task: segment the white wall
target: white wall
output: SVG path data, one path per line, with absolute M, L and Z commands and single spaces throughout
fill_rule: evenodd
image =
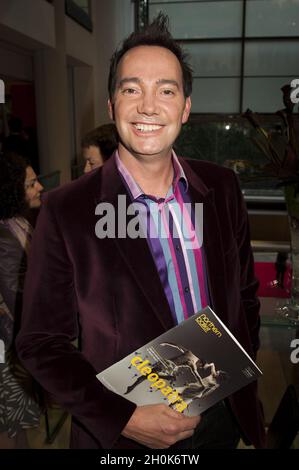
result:
M 66 47 L 66 33 L 64 9 L 64 3 L 60 0 L 54 0 L 55 16 L 56 48 L 43 48 L 35 53 L 35 77 L 37 108 L 37 116 L 39 143 L 41 172 L 44 173 L 60 170 L 62 183 L 70 180 L 71 144 L 70 137 L 69 114 L 67 64 Z
M 31 53 L 15 46 L 0 42 L 0 76 L 9 77 L 16 77 L 21 80 L 33 81 L 33 58 Z
M 89 65 L 93 66 L 95 61 L 94 51 L 95 49 L 95 35 L 84 28 L 70 18 L 66 16 L 65 18 L 66 22 L 66 52 L 68 56 L 82 63 L 82 65 Z
M 97 126 L 95 115 L 96 100 L 95 97 L 95 88 L 94 79 L 95 77 L 94 68 L 85 66 L 85 67 L 74 67 L 74 97 L 75 107 L 74 111 L 75 115 L 75 137 L 76 141 L 75 144 L 77 151 L 77 157 L 80 162 L 81 156 L 81 141 L 83 136 L 89 131 Z
M 54 0 L 53 5 L 43 0 L 0 0 L 0 74 L 21 79 L 33 80 L 35 84 L 41 174 L 60 169 L 62 182 L 70 180 L 70 167 L 73 151 L 72 139 L 74 139 L 78 157 L 80 153 L 80 141 L 84 134 L 91 129 L 109 121 L 107 106 L 108 93 L 107 88 L 110 58 L 117 45 L 134 29 L 134 3 L 130 0 L 91 0 L 93 31 L 89 32 L 64 14 L 64 0 Z M 73 90 L 70 90 L 67 67 L 73 67 Z M 73 96 L 75 103 L 69 103 Z M 74 124 L 71 130 L 70 122 Z M 74 115 L 70 116 L 71 109 Z
M 108 92 L 107 87 L 110 59 L 112 54 L 117 46 L 134 28 L 134 10 L 132 0 L 92 0 L 92 10 L 93 30 L 92 34 L 76 24 L 73 20 L 66 18 L 66 44 L 69 63 L 74 62 L 74 87 L 75 109 L 75 132 L 77 155 L 79 162 L 81 155 L 80 143 L 83 136 L 90 130 L 104 123 L 110 122 L 107 109 Z
M 0 12 L 1 24 L 5 27 L 21 34 L 41 44 L 53 47 L 55 47 L 55 33 L 54 10 L 52 5 L 45 1 L 35 0 L 0 0 Z
M 134 6 L 132 0 L 111 0 L 108 2 L 105 0 L 93 0 L 92 6 L 94 14 L 95 23 L 96 56 L 97 60 L 95 74 L 95 88 L 96 106 L 95 110 L 97 123 L 101 124 L 109 121 L 107 106 L 108 93 L 107 88 L 110 60 L 111 56 L 119 43 L 134 30 Z

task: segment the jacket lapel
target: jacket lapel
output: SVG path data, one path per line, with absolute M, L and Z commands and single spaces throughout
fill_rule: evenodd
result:
M 188 179 L 190 196 L 193 204 L 197 202 L 203 203 L 203 246 L 210 294 L 211 306 L 217 315 L 227 324 L 228 320 L 228 309 L 226 291 L 226 281 L 225 262 L 221 234 L 221 224 L 216 209 L 214 197 L 214 188 L 208 189 L 203 182 L 186 161 L 180 158 L 180 162 Z

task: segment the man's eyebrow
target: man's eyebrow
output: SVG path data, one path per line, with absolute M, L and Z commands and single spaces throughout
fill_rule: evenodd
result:
M 143 80 L 137 77 L 127 77 L 122 79 L 121 79 L 118 84 L 119 89 L 120 88 L 124 85 L 128 83 L 134 83 L 141 84 Z M 176 80 L 172 79 L 159 79 L 155 82 L 159 85 L 173 85 L 177 87 L 178 89 L 180 88 L 179 84 Z
M 157 79 L 157 84 L 168 85 L 173 85 L 177 87 L 178 89 L 180 88 L 179 84 L 176 80 L 170 79 L 159 79 L 158 81 Z
M 119 88 L 126 84 L 127 83 L 136 83 L 140 84 L 141 83 L 141 79 L 137 77 L 128 77 L 121 79 L 118 84 L 118 86 Z

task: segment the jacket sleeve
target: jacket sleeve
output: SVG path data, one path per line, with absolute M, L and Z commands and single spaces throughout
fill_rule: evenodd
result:
M 25 285 L 21 331 L 17 338 L 17 347 L 19 356 L 24 365 L 47 392 L 53 395 L 54 399 L 74 416 L 97 440 L 103 448 L 112 448 L 135 408 L 134 404 L 107 390 L 96 378 L 96 371 L 84 356 L 72 343 L 79 335 L 75 286 L 72 264 L 59 226 L 49 197 L 45 197 L 33 238 L 30 253 Z
M 237 177 L 234 173 L 234 179 L 235 185 L 237 206 L 236 207 L 236 238 L 239 252 L 240 268 L 240 288 L 241 300 L 247 322 L 253 352 L 255 358 L 260 345 L 259 337 L 260 321 L 259 309 L 260 311 L 260 302 L 257 296 L 257 292 L 259 283 L 255 276 L 254 269 L 254 262 L 250 239 L 251 241 L 248 215 L 246 206 Z
M 1 337 L 4 341 L 6 350 L 8 350 L 12 345 L 14 333 L 19 325 L 22 307 L 22 299 L 24 284 L 25 270 L 26 272 L 25 254 L 17 239 L 12 235 L 8 229 L 1 229 L 0 246 L 0 327 Z

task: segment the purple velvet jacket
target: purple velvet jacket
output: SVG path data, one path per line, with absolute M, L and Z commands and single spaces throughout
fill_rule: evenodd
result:
M 65 408 L 73 415 L 72 448 L 141 448 L 137 443 L 120 435 L 135 408 L 134 404 L 104 388 L 96 378 L 96 374 L 167 330 L 174 326 L 170 309 L 146 240 L 126 238 L 98 239 L 95 234 L 95 225 L 99 218 L 95 213 L 95 206 L 102 201 L 109 202 L 116 206 L 118 194 L 126 194 L 128 205 L 130 201 L 112 156 L 103 167 L 46 194 L 34 234 L 25 287 L 22 327 L 17 339 L 18 352 L 23 363 L 44 388 Z M 256 297 L 257 283 L 254 275 L 247 214 L 236 176 L 232 171 L 207 162 L 179 159 L 188 179 L 192 202 L 203 202 L 204 246 L 212 307 L 252 357 L 255 357 L 259 344 L 259 303 Z M 245 436 L 255 447 L 262 447 L 264 442 L 263 420 L 255 383 L 242 389 L 230 397 L 231 407 Z M 74 338 L 79 338 L 79 350 L 71 344 Z

